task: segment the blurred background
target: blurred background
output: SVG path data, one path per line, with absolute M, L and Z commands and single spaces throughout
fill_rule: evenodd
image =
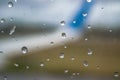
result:
M 0 0 L 0 80 L 40 80 L 120 80 L 120 40 L 120 11 L 120 0 Z

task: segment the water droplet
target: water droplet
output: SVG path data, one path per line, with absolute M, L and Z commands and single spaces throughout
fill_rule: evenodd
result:
M 66 69 L 65 68 L 64 73 L 68 73 L 69 71 L 70 70 Z
M 15 63 L 14 65 L 15 67 L 19 67 L 19 64 Z
M 112 32 L 111 28 L 109 31 L 110 32 Z
M 63 52 L 59 54 L 59 58 L 63 59 L 64 57 L 64 53 Z
M 86 54 L 91 55 L 93 54 L 93 53 L 91 49 L 88 49 L 88 53 Z
M 13 7 L 13 3 L 11 2 L 12 1 L 8 2 L 8 7 L 11 8 Z
M 24 46 L 24 47 L 21 48 L 22 53 L 24 54 L 28 53 L 28 48 Z
M 27 66 L 26 65 L 26 69 L 29 69 L 31 67 Z
M 0 51 L 0 54 L 3 54 L 3 51 Z
M 4 33 L 3 29 L 1 32 L 2 33 Z
M 47 57 L 46 61 L 50 61 L 49 57 L 48 59 Z
M 91 29 L 91 25 L 87 25 L 89 26 L 86 28 Z
M 4 76 L 4 80 L 7 80 L 7 76 Z
M 87 16 L 87 13 L 85 13 L 81 14 L 85 17 Z
M 87 2 L 92 2 L 92 0 L 87 0 Z
M 68 46 L 64 46 L 65 50 L 67 47 Z
M 66 33 L 62 33 L 61 35 L 64 40 L 66 37 Z
M 50 42 L 51 45 L 54 45 L 54 42 Z
M 76 22 L 74 19 L 73 21 L 74 25 Z
M 77 75 L 75 74 L 77 73 L 72 73 L 73 76 Z
M 71 59 L 72 61 L 76 59 L 74 58 L 73 56 Z
M 0 21 L 2 23 L 6 22 L 5 21 L 5 19 L 3 17 Z
M 89 38 L 85 38 L 85 41 L 89 40 L 87 39 Z
M 77 73 L 78 77 L 80 74 L 81 73 Z
M 10 31 L 9 35 L 11 35 L 15 32 L 16 26 L 13 26 Z
M 114 72 L 114 77 L 119 77 L 119 72 Z
M 96 69 L 100 69 L 100 66 L 99 65 L 95 66 L 98 68 Z
M 41 62 L 40 67 L 44 67 L 45 66 L 43 62 L 42 64 Z
M 87 67 L 88 67 L 88 61 L 84 60 L 83 63 L 84 66 Z
M 13 20 L 12 16 L 10 19 L 11 23 Z
M 61 26 L 64 26 L 66 22 L 64 21 L 62 21 L 60 22 Z
M 104 9 L 104 7 L 101 7 L 101 9 Z
M 17 0 L 13 0 L 16 2 L 17 2 Z

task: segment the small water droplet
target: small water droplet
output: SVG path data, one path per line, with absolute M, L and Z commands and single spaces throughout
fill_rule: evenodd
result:
M 13 20 L 12 16 L 10 19 L 11 23 Z
M 87 39 L 89 38 L 85 38 L 85 41 L 89 40 Z
M 13 26 L 10 31 L 9 35 L 11 35 L 15 32 L 16 26 Z
M 101 9 L 104 9 L 104 7 L 101 7 Z
M 17 0 L 13 0 L 16 2 L 17 2 Z
M 4 75 L 4 80 L 8 80 L 6 75 L 5 77 Z
M 64 57 L 64 53 L 63 52 L 59 54 L 59 58 L 63 59 Z
M 67 47 L 68 46 L 64 46 L 65 50 Z
M 80 74 L 81 73 L 77 73 L 78 77 Z
M 24 54 L 28 53 L 28 48 L 25 46 L 21 48 L 22 53 Z
M 1 32 L 2 33 L 4 33 L 3 29 Z
M 77 75 L 75 74 L 77 73 L 72 73 L 73 76 Z
M 86 28 L 91 29 L 91 25 L 87 25 L 89 26 Z
M 50 61 L 49 57 L 48 59 L 47 57 L 46 61 Z
M 64 40 L 66 37 L 66 33 L 62 33 L 61 35 Z
M 50 42 L 51 45 L 54 45 L 54 42 Z
M 45 66 L 44 63 L 40 63 L 40 67 L 44 67 Z
M 0 51 L 0 54 L 3 54 L 3 51 Z
M 66 69 L 65 68 L 64 73 L 68 73 L 69 71 L 70 70 Z
M 13 3 L 11 2 L 12 1 L 8 2 L 8 7 L 11 8 L 13 7 Z
M 5 21 L 5 19 L 3 17 L 0 21 L 2 23 L 6 22 Z
M 87 13 L 85 13 L 81 14 L 85 17 L 87 16 Z
M 110 32 L 112 32 L 111 28 L 109 31 Z
M 114 72 L 114 77 L 119 77 L 119 72 Z
M 84 66 L 87 67 L 88 67 L 88 61 L 84 60 L 83 63 Z
M 86 54 L 91 55 L 93 54 L 93 53 L 91 49 L 88 49 L 88 53 Z
M 15 63 L 14 65 L 15 67 L 19 67 L 19 64 Z
M 100 69 L 100 66 L 99 65 L 95 66 L 98 68 L 96 69 Z
M 74 25 L 76 22 L 74 19 L 73 21 Z
M 92 2 L 92 0 L 87 0 L 87 2 Z
M 62 21 L 60 22 L 61 26 L 64 26 L 66 22 L 64 21 Z
M 76 59 L 74 58 L 73 56 L 71 59 L 72 61 Z
M 26 65 L 26 69 L 29 69 L 31 67 L 27 66 Z

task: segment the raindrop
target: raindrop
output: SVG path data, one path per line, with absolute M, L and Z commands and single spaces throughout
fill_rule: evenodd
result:
M 50 42 L 51 45 L 54 45 L 54 42 Z
M 91 49 L 88 49 L 88 53 L 86 54 L 91 55 L 93 54 L 93 53 Z
M 97 69 L 100 69 L 100 66 L 97 65 L 97 67 L 96 65 Z
M 11 23 L 13 20 L 12 16 L 10 19 Z
M 101 7 L 101 9 L 104 9 L 104 7 Z
M 24 46 L 24 47 L 21 48 L 22 53 L 24 54 L 28 53 L 28 48 Z
M 109 31 L 110 32 L 112 32 L 111 28 Z
M 68 73 L 69 71 L 70 70 L 66 69 L 65 68 L 64 73 Z
M 29 69 L 31 67 L 27 66 L 26 65 L 26 69 Z
M 10 31 L 9 35 L 11 35 L 15 32 L 16 26 L 13 26 Z
M 4 80 L 8 80 L 6 75 L 5 77 L 4 75 Z
M 61 35 L 63 39 L 64 38 L 65 40 L 66 36 L 66 33 L 62 33 Z
M 63 59 L 64 57 L 64 53 L 63 52 L 59 54 L 59 58 Z
M 13 0 L 16 2 L 17 2 L 17 0 Z
M 114 72 L 114 77 L 119 77 L 119 72 Z
M 77 73 L 72 73 L 73 76 L 77 75 L 75 74 Z
M 66 22 L 64 21 L 62 21 L 60 22 L 61 26 L 64 26 Z
M 80 73 L 77 73 L 77 75 L 80 75 Z
M 87 67 L 88 67 L 88 61 L 84 60 L 83 63 L 84 66 Z
M 87 16 L 87 13 L 85 13 L 81 14 L 85 17 Z
M 87 39 L 89 38 L 85 38 L 85 41 L 89 40 Z
M 3 17 L 0 21 L 2 23 L 6 22 L 5 21 L 5 19 Z
M 76 59 L 74 58 L 73 56 L 71 59 L 72 61 Z
M 41 62 L 40 67 L 44 67 L 45 66 L 43 62 L 42 64 Z
M 15 63 L 14 65 L 15 67 L 19 67 L 19 64 Z
M 47 57 L 46 61 L 50 61 L 49 57 L 48 59 Z
M 89 26 L 86 28 L 91 29 L 91 25 L 87 25 Z
M 64 46 L 65 50 L 67 47 L 68 46 Z
M 13 3 L 11 2 L 12 1 L 8 2 L 8 7 L 11 8 L 13 7 Z
M 3 54 L 3 51 L 0 51 L 0 54 Z
M 87 0 L 87 2 L 92 2 L 92 0 Z
M 74 25 L 76 22 L 74 19 L 73 21 Z
M 2 33 L 4 33 L 3 29 L 1 32 Z

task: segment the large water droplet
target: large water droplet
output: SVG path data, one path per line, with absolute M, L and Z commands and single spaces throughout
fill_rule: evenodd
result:
M 119 72 L 114 72 L 114 77 L 119 77 Z
M 59 58 L 63 59 L 64 57 L 64 53 L 63 52 L 59 54 Z
M 87 2 L 92 2 L 92 0 L 87 0 Z
M 87 13 L 85 13 L 81 14 L 85 17 L 87 16 Z
M 70 70 L 66 69 L 65 68 L 64 73 L 68 73 L 69 71 Z
M 61 35 L 64 40 L 66 37 L 66 33 L 62 33 Z
M 22 53 L 24 54 L 28 53 L 28 48 L 25 46 L 21 48 Z
M 62 21 L 60 22 L 61 26 L 64 26 L 66 22 L 64 21 Z
M 2 23 L 6 22 L 5 21 L 5 19 L 3 17 L 0 21 Z
M 15 63 L 14 65 L 15 67 L 19 67 L 19 64 Z
M 44 67 L 45 66 L 44 63 L 40 63 L 40 67 Z
M 91 49 L 88 49 L 88 53 L 86 54 L 91 55 L 93 54 L 93 53 Z
M 13 26 L 10 31 L 9 35 L 11 35 L 15 32 L 16 26 Z
M 84 60 L 83 63 L 84 66 L 87 67 L 88 67 L 88 61 Z
M 8 80 L 6 75 L 5 77 L 4 75 L 4 80 Z
M 13 3 L 11 2 L 12 1 L 8 2 L 8 7 L 11 8 L 13 7 Z

